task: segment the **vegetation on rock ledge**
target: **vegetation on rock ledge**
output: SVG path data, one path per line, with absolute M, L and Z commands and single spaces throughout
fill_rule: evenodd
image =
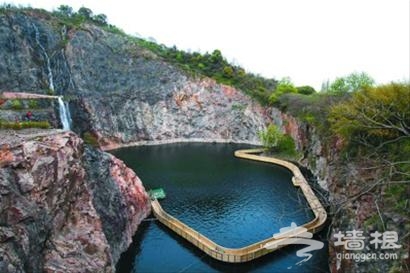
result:
M 275 125 L 272 124 L 267 127 L 268 128 L 264 131 L 259 132 L 259 137 L 264 147 L 270 152 L 274 152 L 285 157 L 295 157 L 297 154 L 295 144 L 293 139 L 288 135 L 281 132 Z

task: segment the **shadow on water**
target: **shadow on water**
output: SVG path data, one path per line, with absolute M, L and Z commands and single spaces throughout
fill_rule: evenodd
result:
M 121 256 L 116 266 L 116 271 L 117 273 L 128 272 L 126 273 L 133 272 L 134 260 L 137 255 L 141 252 L 141 242 L 148 230 L 149 225 L 149 221 L 145 221 L 140 224 L 136 233 L 132 238 L 132 242 L 127 251 L 121 254 Z M 154 217 L 152 214 L 146 219 L 150 219 Z

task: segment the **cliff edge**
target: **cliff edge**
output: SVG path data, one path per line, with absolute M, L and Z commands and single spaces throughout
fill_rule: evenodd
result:
M 0 255 L 0 272 L 114 272 L 116 263 L 121 253 L 126 250 L 139 224 L 150 212 L 149 199 L 141 182 L 132 170 L 126 167 L 124 163 L 110 154 L 84 146 L 82 140 L 72 132 L 65 132 L 44 130 L 28 133 L 2 132 L 0 159 Z

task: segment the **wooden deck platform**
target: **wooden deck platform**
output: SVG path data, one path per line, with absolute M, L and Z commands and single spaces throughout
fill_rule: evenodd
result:
M 289 162 L 269 157 L 257 155 L 264 150 L 258 149 L 250 149 L 248 150 L 240 150 L 235 152 L 235 156 L 241 158 L 265 162 L 280 165 L 289 169 L 293 174 L 292 182 L 295 187 L 300 187 L 307 200 L 309 205 L 315 216 L 313 220 L 295 229 L 281 233 L 277 236 L 266 239 L 242 248 L 227 248 L 219 245 L 208 238 L 167 213 L 162 208 L 159 202 L 155 199 L 151 200 L 152 209 L 155 216 L 160 222 L 196 246 L 210 256 L 218 260 L 231 263 L 238 263 L 250 261 L 287 245 L 286 241 L 290 238 L 298 238 L 305 230 L 300 228 L 303 227 L 309 232 L 314 233 L 320 230 L 323 226 L 327 218 L 327 213 L 302 174 L 297 166 Z

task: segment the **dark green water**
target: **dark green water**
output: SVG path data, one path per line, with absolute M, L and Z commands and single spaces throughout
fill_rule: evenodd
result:
M 291 174 L 287 169 L 270 164 L 235 158 L 233 154 L 235 150 L 248 147 L 243 145 L 227 144 L 207 144 L 191 143 L 125 148 L 114 151 L 113 154 L 120 158 L 138 174 L 147 189 L 163 187 L 168 197 L 160 202 L 166 211 L 222 246 L 236 248 L 248 245 L 270 237 L 281 228 L 288 226 L 293 222 L 300 225 L 311 220 L 313 216 L 301 191 L 294 187 L 291 182 Z M 312 252 L 313 256 L 309 261 L 300 265 L 295 264 L 303 258 L 296 257 L 296 252 L 304 246 L 290 246 L 257 260 L 242 264 L 232 264 L 215 261 L 155 220 L 143 222 L 136 234 L 132 245 L 117 265 L 117 273 L 140 272 L 327 272 L 327 248 Z

